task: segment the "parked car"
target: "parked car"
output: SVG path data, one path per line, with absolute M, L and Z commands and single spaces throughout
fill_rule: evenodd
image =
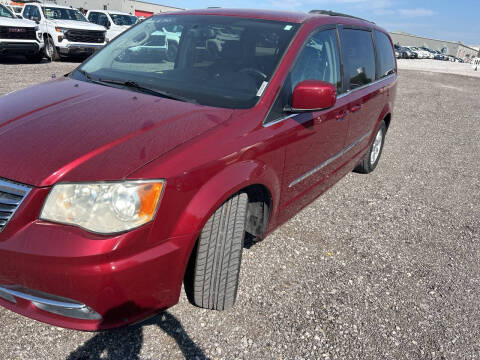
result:
M 480 58 L 476 57 L 478 58 L 473 58 L 471 64 L 472 64 L 472 68 L 476 71 L 480 68 Z
M 395 44 L 394 45 L 394 49 L 396 54 L 398 54 L 397 58 L 399 58 L 406 59 L 411 57 L 411 52 L 407 49 L 399 45 Z
M 420 49 L 426 52 L 428 57 L 426 58 L 433 59 L 434 59 L 435 51 L 426 47 L 421 47 Z
M 189 301 L 202 308 L 224 310 L 235 304 L 245 235 L 259 241 L 352 171 L 369 174 L 377 167 L 391 120 L 397 84 L 397 67 L 391 40 L 386 30 L 370 22 L 340 14 L 318 11 L 309 14 L 253 10 L 207 9 L 164 14 L 151 17 L 122 34 L 65 77 L 0 97 L 0 177 L 0 204 L 3 210 L 0 226 L 0 304 L 23 315 L 58 326 L 84 330 L 105 329 L 133 323 L 177 303 L 183 280 Z M 125 61 L 122 54 L 165 26 L 176 26 L 182 34 L 174 62 L 152 61 L 139 52 L 136 58 Z M 218 54 L 203 51 L 208 40 L 224 42 Z
M 20 19 L 4 5 L 0 4 L 0 57 L 7 55 L 24 55 L 30 62 L 40 62 L 43 57 L 43 50 L 44 44 L 41 33 L 36 23 L 29 20 Z
M 67 56 L 78 55 L 86 56 L 91 54 L 105 45 L 105 27 L 88 22 L 81 12 L 75 9 L 69 7 L 46 3 L 26 3 L 22 14 L 24 18 L 35 21 L 39 25 L 40 30 L 43 34 L 45 43 L 45 54 L 48 59 L 55 61 Z
M 411 54 L 411 58 L 415 58 L 416 59 L 420 58 L 418 50 L 415 50 L 415 48 L 409 46 L 405 46 L 404 49 L 408 50 Z
M 137 17 L 126 13 L 116 11 L 108 10 L 91 10 L 87 12 L 87 19 L 91 22 L 103 26 L 107 29 L 106 33 L 106 37 L 107 41 L 111 41 L 117 36 L 137 23 L 138 19 Z

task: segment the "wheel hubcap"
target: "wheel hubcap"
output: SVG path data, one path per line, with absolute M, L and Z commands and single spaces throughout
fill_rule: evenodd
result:
M 373 142 L 372 147 L 370 159 L 370 163 L 373 165 L 377 160 L 379 156 L 381 150 L 383 139 L 383 133 L 381 129 L 379 129 Z

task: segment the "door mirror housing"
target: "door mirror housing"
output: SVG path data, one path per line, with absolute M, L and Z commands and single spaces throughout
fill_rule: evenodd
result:
M 291 106 L 285 107 L 284 111 L 294 113 L 308 112 L 317 111 L 330 108 L 336 103 L 336 89 L 335 85 L 324 81 L 314 80 L 306 80 L 297 84 L 293 92 Z
M 34 17 L 31 17 L 31 21 L 32 19 L 35 23 L 39 24 L 40 20 L 40 18 L 36 16 L 32 16 Z

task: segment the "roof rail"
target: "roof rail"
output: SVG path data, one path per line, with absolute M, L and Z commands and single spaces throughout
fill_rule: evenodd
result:
M 360 20 L 365 21 L 370 23 L 375 24 L 374 22 L 358 17 L 342 13 L 340 13 L 328 10 L 311 10 L 310 9 L 309 14 L 315 14 L 333 16 L 338 16 L 351 18 Z

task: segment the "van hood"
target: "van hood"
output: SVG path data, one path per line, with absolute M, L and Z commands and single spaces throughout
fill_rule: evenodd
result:
M 229 118 L 234 110 L 203 106 L 105 86 L 66 78 L 41 84 L 0 97 L 0 177 L 35 186 L 49 186 L 59 181 L 80 182 L 110 180 L 121 180 L 139 168 L 185 142 L 215 127 Z
M 0 17 L 0 26 L 19 27 L 35 27 L 38 25 L 33 21 L 25 19 L 14 18 Z
M 106 28 L 102 26 L 88 22 L 71 20 L 52 20 L 52 22 L 55 26 L 72 29 L 92 30 L 97 31 L 106 31 Z

